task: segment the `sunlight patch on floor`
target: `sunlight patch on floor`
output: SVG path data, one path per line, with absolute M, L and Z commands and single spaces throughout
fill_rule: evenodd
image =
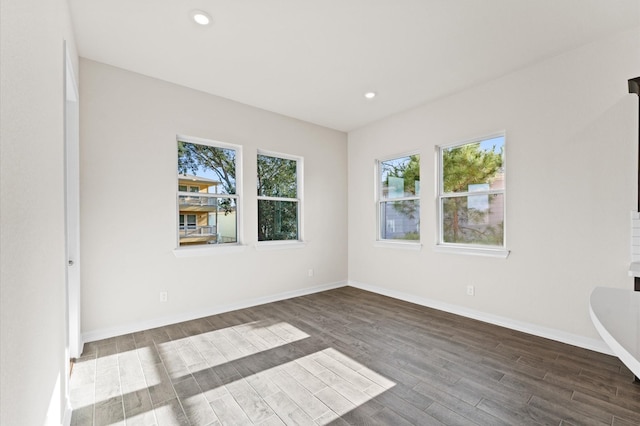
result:
M 75 366 L 72 394 L 77 415 L 90 417 L 90 404 L 96 404 L 96 417 L 100 408 L 110 400 L 120 399 L 127 420 L 145 422 L 155 418 L 171 422 L 185 422 L 185 414 L 191 420 L 196 419 L 206 424 L 217 421 L 234 425 L 240 417 L 249 425 L 280 419 L 285 422 L 327 424 L 362 405 L 395 386 L 394 382 L 332 347 L 318 350 L 322 345 L 321 341 L 310 341 L 299 346 L 295 345 L 312 336 L 286 322 L 256 321 L 192 335 L 188 337 L 156 343 L 123 352 L 98 357 L 91 362 L 82 362 Z M 305 351 L 315 351 L 303 356 L 297 355 Z M 287 345 L 291 348 L 279 349 Z
M 271 415 L 276 416 L 284 421 L 313 422 L 320 424 L 327 424 L 354 409 L 370 401 L 377 396 L 393 387 L 395 383 L 333 348 L 328 348 L 249 376 L 224 386 L 234 399 L 224 395 L 224 406 L 218 406 L 217 401 L 212 401 L 211 405 L 222 424 L 233 419 L 227 417 L 228 413 L 243 410 L 253 422 L 263 421 Z M 251 413 L 258 413 L 252 418 Z M 246 385 L 250 385 L 248 393 Z

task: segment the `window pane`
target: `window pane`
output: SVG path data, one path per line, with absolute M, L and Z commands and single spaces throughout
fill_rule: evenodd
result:
M 503 156 L 504 136 L 444 149 L 442 151 L 443 181 L 442 181 L 444 193 L 469 192 L 477 191 L 482 186 L 488 185 L 489 189 L 504 189 Z
M 389 199 L 407 197 L 418 196 L 420 191 L 420 179 L 419 154 L 380 162 L 380 179 L 381 197 L 384 199 Z
M 230 194 L 236 194 L 236 150 L 178 141 L 178 171 L 179 187 L 188 186 L 190 191 L 211 193 Z
M 217 197 L 199 196 L 195 195 L 179 195 L 179 216 L 180 246 L 189 245 L 231 243 L 237 242 L 236 200 L 228 197 Z
M 402 240 L 420 240 L 419 229 L 420 205 L 418 200 L 405 200 L 403 201 L 393 201 L 380 203 L 381 212 L 380 213 L 380 233 L 381 239 Z
M 297 198 L 297 161 L 293 160 L 263 155 L 257 155 L 258 179 L 258 196 L 292 198 Z
M 442 199 L 443 233 L 443 242 L 448 243 L 471 244 L 503 246 L 504 242 L 504 198 L 503 194 L 479 195 L 449 197 Z
M 236 194 L 236 150 L 232 149 L 182 141 L 178 141 L 177 151 L 178 157 L 179 246 L 209 244 L 232 243 L 237 242 L 236 200 L 234 198 L 205 196 L 200 194 Z
M 258 200 L 258 241 L 288 240 L 298 240 L 298 205 L 297 201 Z

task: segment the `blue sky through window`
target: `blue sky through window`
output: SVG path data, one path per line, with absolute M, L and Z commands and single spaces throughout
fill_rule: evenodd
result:
M 504 141 L 505 137 L 503 136 L 499 136 L 493 138 L 484 140 L 480 142 L 480 148 L 485 151 L 492 151 L 499 152 L 504 145 Z

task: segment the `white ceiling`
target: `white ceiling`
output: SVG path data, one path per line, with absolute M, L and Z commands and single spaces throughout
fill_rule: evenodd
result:
M 603 36 L 640 25 L 640 0 L 184 0 L 69 0 L 80 56 L 342 131 L 349 131 L 384 117 L 487 81 L 542 59 L 595 40 Z M 212 15 L 214 23 L 202 28 L 190 20 L 190 11 L 200 9 Z M 369 90 L 378 92 L 376 99 L 366 100 L 362 95 Z

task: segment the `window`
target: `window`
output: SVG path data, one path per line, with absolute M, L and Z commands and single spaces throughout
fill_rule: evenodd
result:
M 180 230 L 184 232 L 185 229 L 190 230 L 196 229 L 197 223 L 197 217 L 195 214 L 191 214 L 183 215 L 185 214 L 180 214 Z M 186 218 L 186 223 L 185 221 Z
M 257 184 L 258 206 L 258 241 L 266 241 L 301 240 L 300 227 L 301 208 L 300 204 L 301 196 L 302 158 L 259 152 L 257 158 Z
M 396 158 L 377 161 L 378 177 L 378 218 L 379 240 L 401 240 L 417 242 L 420 240 L 420 164 L 419 155 L 415 154 Z
M 200 188 L 197 186 L 179 185 L 179 189 L 177 190 L 184 192 L 200 192 Z
M 501 135 L 452 146 L 438 148 L 439 166 L 439 188 L 438 192 L 439 214 L 439 245 L 476 246 L 501 249 L 505 247 L 504 219 L 505 181 L 504 154 L 505 135 Z
M 178 173 L 177 177 L 178 189 L 178 238 L 180 247 L 187 246 L 232 243 L 238 243 L 238 197 L 236 177 L 239 173 L 239 146 L 191 138 L 179 137 L 177 150 L 178 158 Z

